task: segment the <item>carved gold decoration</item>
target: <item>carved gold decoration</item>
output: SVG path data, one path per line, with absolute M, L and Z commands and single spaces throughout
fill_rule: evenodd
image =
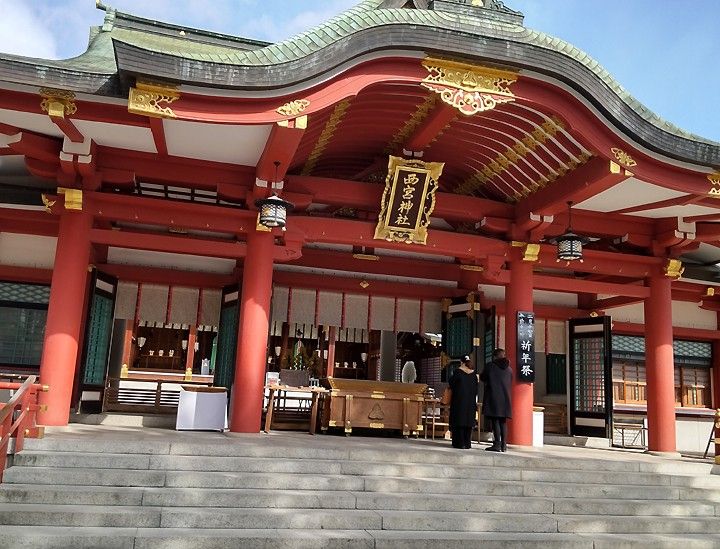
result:
M 711 287 L 707 287 L 704 296 L 707 297 L 713 297 L 715 294 L 715 288 Z
M 299 99 L 291 101 L 276 109 L 276 112 L 284 116 L 293 117 L 298 115 L 305 111 L 308 106 L 310 105 L 310 101 L 305 99 Z
M 138 81 L 135 87 L 130 88 L 128 103 L 128 110 L 130 113 L 159 118 L 176 118 L 175 114 L 169 105 L 180 98 L 180 94 L 175 87 L 164 85 Z
M 374 238 L 398 242 L 426 244 L 431 214 L 435 206 L 435 194 L 444 163 L 428 163 L 418 160 L 410 160 L 390 155 L 386 183 L 381 202 L 381 210 L 375 232 Z
M 368 415 L 368 419 L 375 420 L 383 420 L 385 417 L 384 413 L 381 408 L 379 404 L 380 403 L 376 403 L 371 410 Z
M 423 102 L 419 105 L 414 113 L 405 123 L 398 133 L 394 137 L 384 150 L 385 154 L 390 154 L 394 152 L 400 147 L 405 144 L 410 137 L 415 131 L 426 119 L 437 103 L 437 95 L 428 95 Z
M 75 94 L 70 91 L 47 88 L 40 88 L 40 96 L 43 98 L 40 104 L 41 110 L 48 113 L 49 116 L 63 118 L 67 115 L 74 115 L 77 111 L 77 107 L 75 103 Z
M 618 162 L 623 166 L 629 168 L 637 166 L 637 162 L 627 153 L 623 150 L 618 148 L 612 147 L 611 151 Z
M 337 104 L 319 137 L 302 170 L 301 175 L 310 175 L 322 154 L 330 141 L 333 137 L 350 104 L 350 99 L 346 99 Z
M 684 269 L 682 261 L 677 259 L 669 259 L 667 263 L 664 268 L 665 276 L 676 279 L 680 278 L 684 271 Z
M 517 79 L 516 73 L 446 60 L 428 58 L 421 63 L 430 72 L 420 84 L 438 94 L 443 101 L 457 109 L 463 114 L 468 116 L 494 109 L 499 104 L 515 101 L 515 97 L 510 87 Z
M 52 207 L 55 205 L 56 201 L 54 200 L 49 200 L 46 194 L 41 194 L 41 198 L 46 212 L 51 212 Z
M 58 194 L 62 194 L 65 196 L 64 205 L 65 209 L 70 210 L 77 210 L 81 211 L 82 209 L 83 192 L 79 189 L 75 189 L 65 188 L 59 187 L 57 190 Z
M 708 196 L 715 198 L 720 199 L 720 172 L 715 172 L 717 173 L 707 175 L 707 178 L 711 185 L 711 187 L 708 192 Z
M 370 285 L 370 283 L 365 280 L 363 280 L 359 283 L 360 287 L 361 287 L 364 289 L 368 288 Z

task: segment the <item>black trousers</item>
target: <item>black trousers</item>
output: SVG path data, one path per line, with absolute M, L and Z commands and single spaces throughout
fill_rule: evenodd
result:
M 502 417 L 491 417 L 492 423 L 493 433 L 494 439 L 493 446 L 500 447 L 507 444 L 506 442 L 507 434 L 507 429 L 506 418 Z
M 452 442 L 452 446 L 456 448 L 463 449 L 469 449 L 471 446 L 471 441 L 472 427 L 452 427 L 451 430 Z

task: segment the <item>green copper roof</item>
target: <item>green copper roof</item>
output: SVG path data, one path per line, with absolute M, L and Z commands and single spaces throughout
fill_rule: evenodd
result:
M 469 5 L 449 0 L 434 3 L 443 6 L 428 10 L 426 1 L 403 2 L 399 0 L 363 0 L 358 5 L 311 29 L 279 43 L 271 44 L 153 21 L 122 13 L 101 5 L 107 12 L 103 26 L 93 30 L 87 52 L 75 58 L 57 61 L 33 59 L 9 55 L 0 55 L 0 60 L 6 60 L 16 64 L 35 67 L 37 81 L 45 67 L 61 69 L 75 74 L 110 75 L 118 73 L 112 42 L 120 42 L 148 52 L 159 53 L 188 60 L 240 67 L 258 67 L 278 65 L 303 59 L 342 39 L 346 39 L 360 32 L 390 26 L 439 29 L 462 36 L 480 39 L 489 38 L 537 48 L 567 57 L 583 65 L 639 116 L 657 128 L 676 136 L 706 144 L 718 145 L 712 141 L 683 130 L 659 117 L 639 102 L 626 90 L 596 61 L 583 51 L 562 40 L 521 26 L 522 17 L 505 19 L 492 17 L 491 10 L 477 10 Z M 385 7 L 412 4 L 422 9 L 410 9 L 406 7 Z M 499 4 L 504 9 L 501 3 L 491 0 L 490 4 Z

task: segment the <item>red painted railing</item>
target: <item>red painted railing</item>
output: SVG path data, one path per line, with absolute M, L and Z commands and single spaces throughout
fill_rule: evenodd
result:
M 0 403 L 0 483 L 7 463 L 7 451 L 11 437 L 15 439 L 14 453 L 20 452 L 23 448 L 25 438 L 41 438 L 44 428 L 36 425 L 36 416 L 39 409 L 38 400 L 38 392 L 47 391 L 47 387 L 36 383 L 36 376 L 29 376 L 22 384 L 18 383 L 0 382 L 0 389 L 17 390 L 8 403 Z

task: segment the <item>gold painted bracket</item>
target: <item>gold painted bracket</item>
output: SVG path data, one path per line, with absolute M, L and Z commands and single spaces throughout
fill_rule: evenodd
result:
M 522 248 L 523 257 L 523 261 L 532 262 L 538 261 L 540 250 L 540 245 L 536 243 L 528 243 L 516 241 L 512 241 L 511 244 L 512 247 Z
M 47 195 L 43 193 L 42 195 L 41 193 L 41 198 L 46 212 L 51 213 L 52 211 L 53 206 L 56 204 L 56 200 L 50 200 Z
M 128 103 L 128 111 L 131 113 L 150 117 L 175 119 L 177 116 L 169 105 L 176 101 L 180 98 L 180 94 L 174 86 L 137 81 L 136 86 L 130 88 Z
M 683 273 L 684 269 L 682 261 L 677 259 L 669 259 L 667 264 L 664 267 L 665 276 L 671 278 L 675 279 L 679 279 Z
M 497 105 L 514 101 L 515 96 L 510 87 L 517 81 L 518 75 L 514 72 L 434 58 L 427 58 L 421 63 L 430 73 L 421 81 L 422 86 L 438 94 L 443 101 L 465 115 L 469 116 L 494 109 Z
M 47 112 L 50 117 L 57 118 L 63 118 L 67 115 L 69 116 L 77 113 L 77 107 L 75 103 L 75 94 L 70 91 L 48 88 L 40 88 L 40 95 L 42 98 L 40 105 L 42 111 Z
M 72 189 L 68 188 L 58 187 L 57 192 L 65 196 L 64 205 L 66 210 L 73 210 L 82 211 L 83 201 L 83 194 L 82 190 L 78 189 Z
M 637 166 L 637 163 L 628 153 L 621 149 L 616 147 L 611 148 L 612 153 L 619 164 L 626 168 L 631 168 Z

